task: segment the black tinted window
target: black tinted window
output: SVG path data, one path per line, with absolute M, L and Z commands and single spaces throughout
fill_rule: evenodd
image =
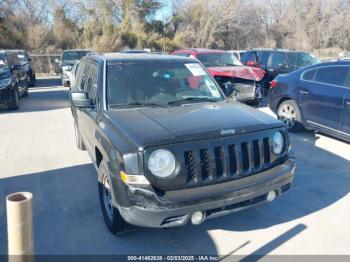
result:
M 302 67 L 316 64 L 320 62 L 317 58 L 312 55 L 308 53 L 298 53 L 298 58 L 297 67 Z
M 94 101 L 96 100 L 97 86 L 98 70 L 98 66 L 95 64 L 89 64 L 86 69 L 88 69 L 84 72 L 86 72 L 86 92 L 88 93 L 88 97 Z
M 302 76 L 302 80 L 306 80 L 310 81 L 314 80 L 314 79 L 317 69 L 313 69 L 313 70 L 306 71 Z
M 273 53 L 270 59 L 270 66 L 275 67 L 277 67 L 281 65 L 288 65 L 285 55 L 282 53 Z
M 253 52 L 249 54 L 247 58 L 247 62 L 250 61 L 257 63 L 257 56 L 255 52 Z
M 297 63 L 297 53 L 295 52 L 288 52 L 290 53 L 286 53 L 286 55 L 291 66 L 296 67 Z
M 316 82 L 341 86 L 344 86 L 345 79 L 348 73 L 349 69 L 349 67 L 341 66 L 336 66 L 332 67 L 323 67 L 318 69 L 315 79 Z

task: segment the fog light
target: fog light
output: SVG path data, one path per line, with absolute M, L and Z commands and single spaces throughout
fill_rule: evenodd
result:
M 276 197 L 276 192 L 274 191 L 270 191 L 268 194 L 266 199 L 270 202 L 274 200 Z
M 203 212 L 199 211 L 198 211 L 194 213 L 193 213 L 191 217 L 191 220 L 192 224 L 197 225 L 201 224 L 205 219 L 205 216 Z

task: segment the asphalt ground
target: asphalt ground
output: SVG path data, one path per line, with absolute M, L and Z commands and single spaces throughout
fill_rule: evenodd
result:
M 29 97 L 21 100 L 20 111 L 10 112 L 0 108 L 0 254 L 7 254 L 5 196 L 16 191 L 31 191 L 34 195 L 35 254 L 115 254 L 162 255 L 166 254 L 181 255 L 195 255 L 206 254 L 227 256 L 234 255 L 262 255 L 273 254 L 296 255 L 350 255 L 350 145 L 337 139 L 307 131 L 291 135 L 292 146 L 297 160 L 297 169 L 293 186 L 286 194 L 271 203 L 216 219 L 207 221 L 201 225 L 167 229 L 137 229 L 121 237 L 117 237 L 109 233 L 104 223 L 98 200 L 96 173 L 86 152 L 80 151 L 75 147 L 73 121 L 68 102 L 68 89 L 60 87 L 60 80 L 56 78 L 42 78 L 37 80 L 37 86 L 30 89 Z M 258 110 L 273 114 L 265 107 Z

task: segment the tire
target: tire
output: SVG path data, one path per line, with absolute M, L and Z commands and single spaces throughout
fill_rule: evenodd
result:
M 115 235 L 120 235 L 130 230 L 131 226 L 124 220 L 120 214 L 118 209 L 113 205 L 110 182 L 110 177 L 107 170 L 104 166 L 104 163 L 101 163 L 98 171 L 99 173 L 99 180 L 98 187 L 100 203 L 105 223 L 110 232 Z
M 285 123 L 287 127 L 290 132 L 295 132 L 299 131 L 303 129 L 302 122 L 301 114 L 298 106 L 295 101 L 291 100 L 286 100 L 279 105 L 276 112 L 278 119 Z
M 29 93 L 28 87 L 29 87 L 27 80 L 26 82 L 26 87 L 25 91 L 22 96 L 23 97 L 28 97 Z
M 10 100 L 7 104 L 7 106 L 9 110 L 18 110 L 19 108 L 19 92 L 17 86 L 15 89 L 11 90 L 10 96 Z
M 79 150 L 85 151 L 86 149 L 83 141 L 79 130 L 76 122 L 74 122 L 74 126 L 75 134 L 76 145 Z

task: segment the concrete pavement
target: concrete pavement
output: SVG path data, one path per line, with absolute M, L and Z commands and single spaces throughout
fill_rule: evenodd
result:
M 21 100 L 21 109 L 17 112 L 9 112 L 0 109 L 0 254 L 6 254 L 6 229 L 5 196 L 16 191 L 29 191 L 34 194 L 35 226 L 35 249 L 37 254 L 180 254 L 244 255 L 289 254 L 350 254 L 350 145 L 338 140 L 309 132 L 305 132 L 291 135 L 293 148 L 298 162 L 295 183 L 290 191 L 270 204 L 261 206 L 206 222 L 199 226 L 190 226 L 165 230 L 159 229 L 139 229 L 121 237 L 112 236 L 105 227 L 98 199 L 96 175 L 87 153 L 76 149 L 74 140 L 73 121 L 68 104 L 68 89 L 59 87 L 60 79 L 39 79 L 37 87 L 30 89 L 29 97 Z M 265 112 L 270 113 L 267 108 L 262 108 Z

